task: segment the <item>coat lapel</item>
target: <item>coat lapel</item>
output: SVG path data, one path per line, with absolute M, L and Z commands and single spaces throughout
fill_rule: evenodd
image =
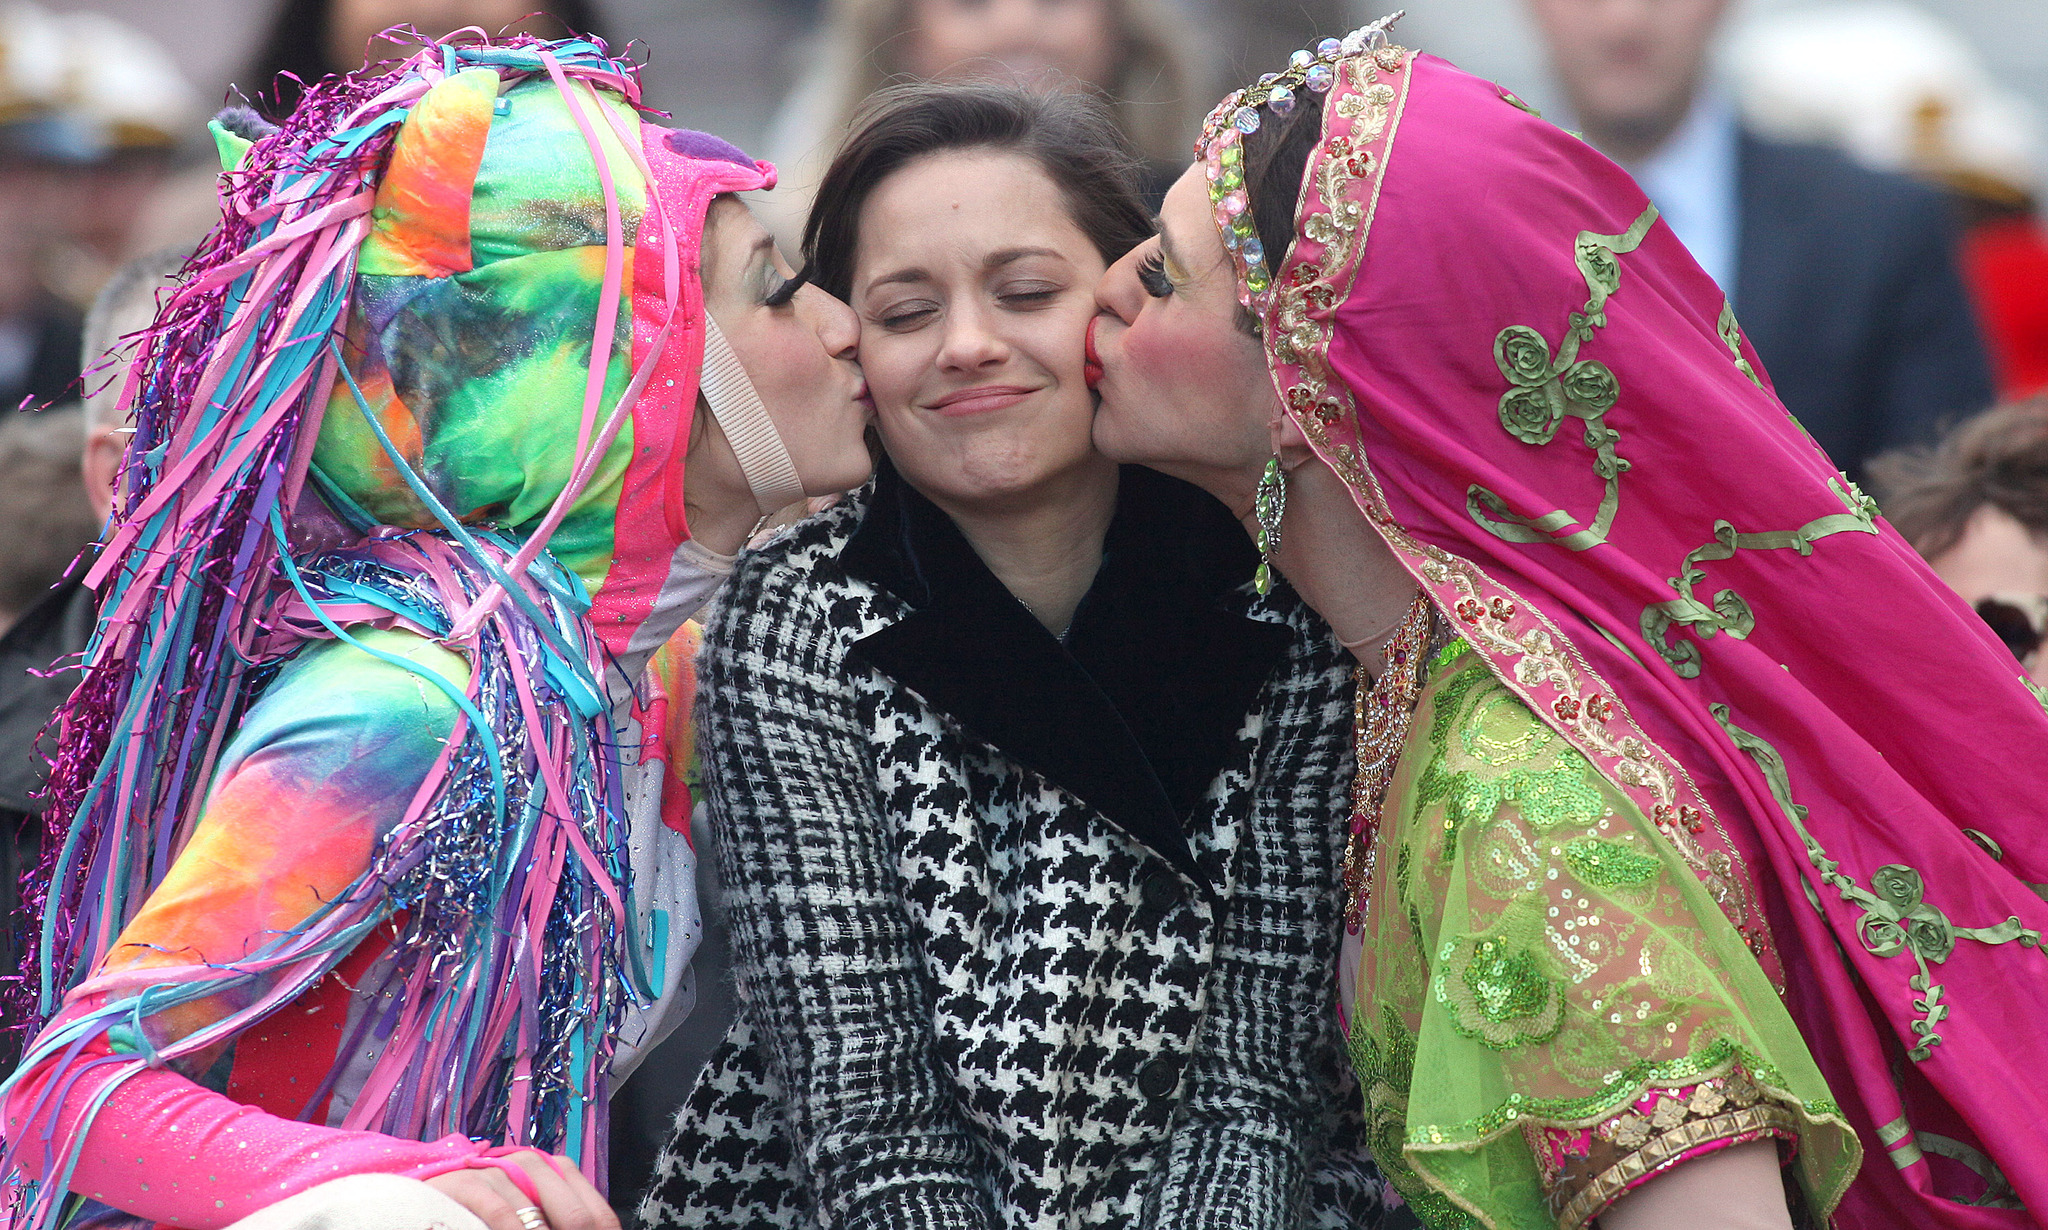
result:
M 970 733 L 1079 798 L 1205 887 L 1213 887 L 1197 865 L 1182 826 L 1227 758 L 1259 690 L 1288 647 L 1289 629 L 1225 610 L 1219 603 L 1248 580 L 1255 558 L 1241 530 L 1217 502 L 1192 487 L 1136 467 L 1126 467 L 1101 571 L 1079 609 L 1066 646 L 1049 634 L 992 574 L 951 520 L 885 465 L 863 522 L 840 555 L 848 572 L 890 590 L 914 609 L 908 616 L 856 641 L 851 654 L 904 685 Z

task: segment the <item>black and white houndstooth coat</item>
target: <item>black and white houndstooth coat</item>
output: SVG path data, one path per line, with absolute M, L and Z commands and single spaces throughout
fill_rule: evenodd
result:
M 1339 839 L 1349 773 L 1349 674 L 1328 632 L 1291 596 L 1251 594 L 1252 552 L 1230 514 L 1192 486 L 1127 467 L 1101 570 L 1062 645 L 999 584 L 950 520 L 887 468 L 871 488 L 741 559 L 708 629 L 700 670 L 701 759 L 731 920 L 740 1017 L 685 1104 L 640 1214 L 650 1226 L 1057 1230 L 1100 1226 L 1263 1230 L 1378 1225 L 1382 1187 L 1367 1155 L 1334 1021 Z

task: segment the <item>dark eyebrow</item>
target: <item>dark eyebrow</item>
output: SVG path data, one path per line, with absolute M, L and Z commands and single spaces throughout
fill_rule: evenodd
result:
M 763 252 L 769 252 L 774 248 L 775 240 L 771 234 L 764 233 L 750 246 L 739 268 L 733 276 L 746 277 L 746 272 L 752 268 L 762 256 Z
M 1067 259 L 1063 253 L 1048 247 L 1020 247 L 994 252 L 985 262 L 985 268 L 994 269 L 1028 257 L 1044 256 L 1062 260 Z
M 872 279 L 863 290 L 871 290 L 882 285 L 919 282 L 930 280 L 930 274 L 921 267 L 911 267 Z
M 1047 257 L 1067 261 L 1065 254 L 1053 248 L 1040 246 L 1024 246 L 999 250 L 990 254 L 984 263 L 984 268 L 993 270 L 1029 257 Z M 884 285 L 930 281 L 931 273 L 922 267 L 910 267 L 877 277 L 866 284 L 864 289 L 869 291 Z

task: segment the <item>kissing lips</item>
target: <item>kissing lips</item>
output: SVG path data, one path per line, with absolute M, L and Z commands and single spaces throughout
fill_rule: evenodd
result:
M 1087 387 L 1091 389 L 1097 388 L 1104 376 L 1104 369 L 1096 348 L 1096 328 L 1100 320 L 1099 316 L 1090 319 L 1085 335 L 1084 352 L 1084 377 Z

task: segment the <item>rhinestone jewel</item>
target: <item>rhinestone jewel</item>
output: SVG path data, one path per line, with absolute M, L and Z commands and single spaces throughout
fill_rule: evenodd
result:
M 1303 69 L 1313 61 L 1314 57 L 1308 50 L 1297 50 L 1291 54 L 1288 61 L 1290 68 L 1298 70 Z
M 1322 60 L 1332 60 L 1338 57 L 1342 51 L 1342 41 L 1336 38 L 1325 38 L 1319 42 L 1316 48 L 1316 55 Z
M 1243 214 L 1248 207 L 1248 201 L 1246 195 L 1241 191 L 1234 191 L 1225 195 L 1222 200 L 1221 206 L 1233 219 Z
M 1309 69 L 1305 76 L 1305 83 L 1308 89 L 1319 94 L 1328 92 L 1334 82 L 1334 73 L 1328 65 L 1318 64 Z
M 1255 237 L 1243 239 L 1241 251 L 1247 263 L 1258 263 L 1263 261 L 1265 255 L 1262 242 Z
M 1267 101 L 1268 108 L 1277 116 L 1286 116 L 1294 111 L 1296 104 L 1295 96 L 1292 90 L 1284 86 L 1280 86 L 1273 89 Z
M 1246 106 L 1238 109 L 1233 118 L 1233 124 L 1236 130 L 1244 134 L 1249 135 L 1258 131 L 1261 122 L 1256 108 Z

